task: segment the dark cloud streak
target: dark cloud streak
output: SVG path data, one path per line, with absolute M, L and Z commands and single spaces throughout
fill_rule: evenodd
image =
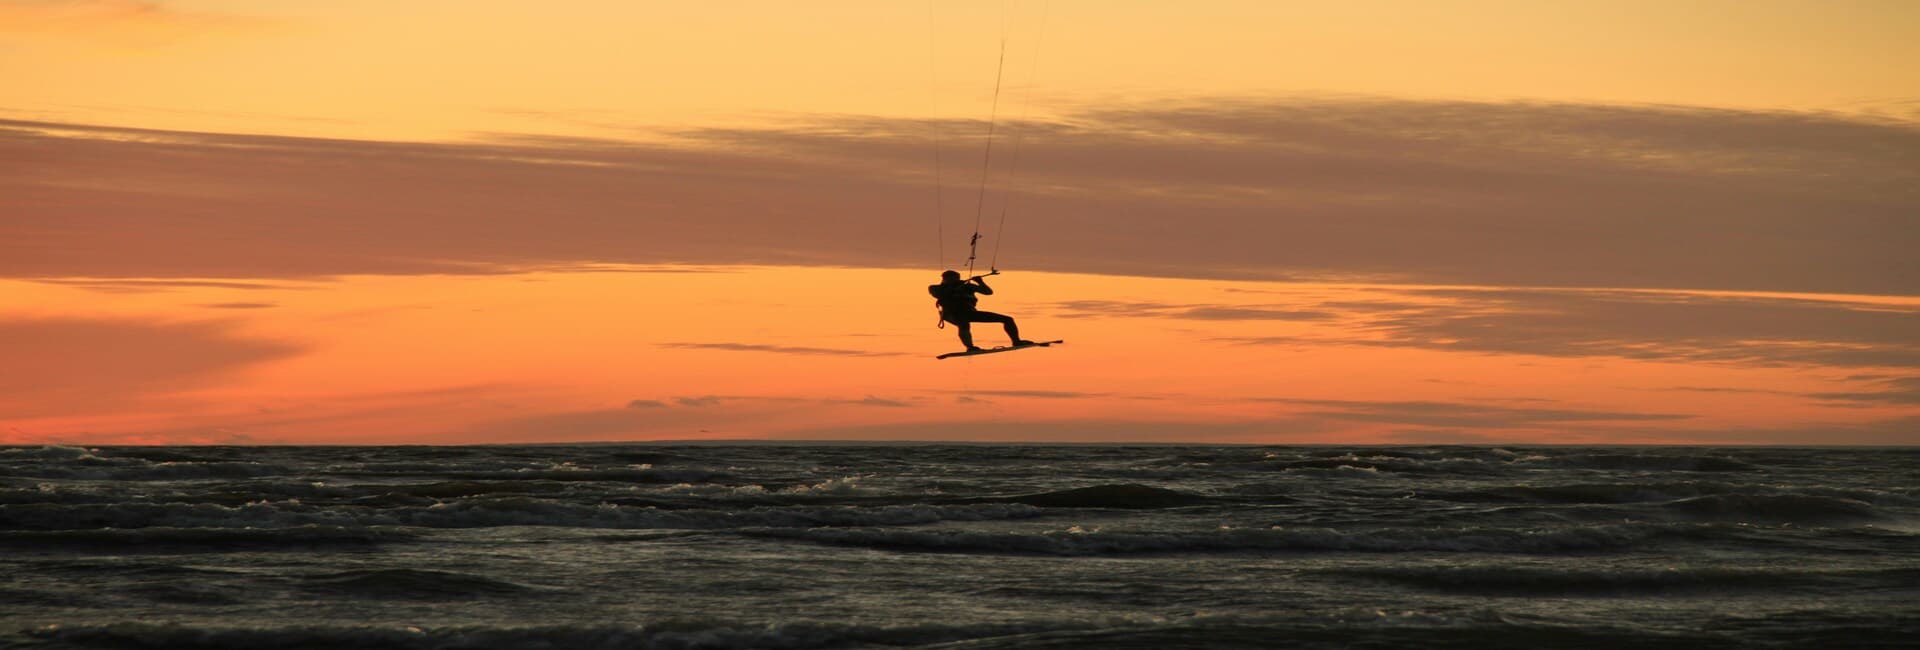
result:
M 1887 378 L 1877 382 L 1885 389 L 1876 391 L 1831 392 L 1814 393 L 1809 396 L 1819 399 L 1870 404 L 1920 405 L 1920 376 Z

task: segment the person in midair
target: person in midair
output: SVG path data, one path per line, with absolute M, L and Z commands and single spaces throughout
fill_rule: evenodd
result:
M 936 299 L 943 321 L 954 324 L 961 341 L 969 352 L 981 351 L 973 342 L 970 325 L 977 322 L 1002 324 L 1014 347 L 1028 346 L 1036 343 L 1019 338 L 1017 325 L 1012 317 L 992 312 L 981 311 L 976 308 L 978 300 L 975 294 L 993 295 L 994 291 L 987 285 L 982 277 L 974 277 L 963 281 L 956 270 L 943 271 L 941 283 L 928 286 L 929 293 Z

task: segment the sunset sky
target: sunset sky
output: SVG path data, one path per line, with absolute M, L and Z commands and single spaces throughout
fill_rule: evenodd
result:
M 468 443 L 767 438 L 771 439 L 1325 443 L 1920 444 L 1920 1 L 1562 2 L 998 1 L 0 0 L 0 444 Z M 924 291 L 943 268 L 963 268 L 976 218 L 982 225 L 978 268 L 1000 267 L 982 307 L 1016 316 L 1028 337 L 1069 341 L 1055 348 L 936 362 L 959 345 Z M 991 325 L 975 328 L 982 344 L 1005 343 Z

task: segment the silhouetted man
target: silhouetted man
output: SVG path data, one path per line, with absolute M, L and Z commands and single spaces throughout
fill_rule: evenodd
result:
M 956 325 L 959 338 L 969 352 L 982 350 L 973 343 L 970 324 L 977 322 L 1002 323 L 1014 347 L 1034 345 L 1034 342 L 1020 339 L 1017 326 L 1013 318 L 1001 314 L 977 310 L 977 294 L 993 295 L 994 291 L 985 283 L 983 277 L 975 277 L 963 281 L 957 271 L 949 270 L 942 273 L 942 283 L 928 286 L 929 293 L 935 297 L 944 321 Z

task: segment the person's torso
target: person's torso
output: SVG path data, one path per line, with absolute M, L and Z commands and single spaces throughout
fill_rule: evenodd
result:
M 964 283 L 954 284 L 944 284 L 931 285 L 929 289 L 943 310 L 950 311 L 960 311 L 973 310 L 978 301 L 973 287 Z

